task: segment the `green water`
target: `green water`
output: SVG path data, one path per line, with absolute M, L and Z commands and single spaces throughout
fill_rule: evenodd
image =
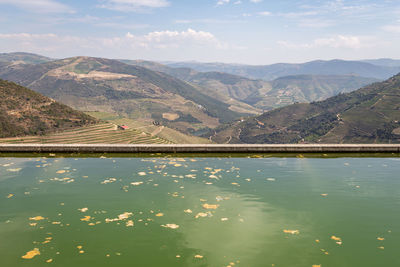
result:
M 157 157 L 65 158 L 46 158 L 0 157 L 0 265 L 5 267 L 24 266 L 191 266 L 302 266 L 345 267 L 400 266 L 399 248 L 400 238 L 400 158 L 243 158 L 193 156 L 189 158 Z M 36 247 L 41 253 L 32 259 L 20 258 Z M 41 215 L 44 220 L 34 221 L 29 219 Z M 127 219 L 117 217 L 127 212 Z M 162 227 L 170 224 L 178 229 Z M 87 221 L 81 221 L 86 216 L 91 216 Z M 295 234 L 283 232 L 291 229 Z

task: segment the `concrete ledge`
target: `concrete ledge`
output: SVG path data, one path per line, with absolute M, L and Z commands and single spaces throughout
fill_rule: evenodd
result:
M 260 144 L 231 145 L 215 144 L 217 145 L 203 144 L 196 145 L 190 144 L 168 145 L 134 145 L 86 144 L 0 144 L 0 152 L 7 153 L 5 152 L 52 153 L 143 153 L 400 153 L 400 144 L 393 145 L 391 144 L 309 144 L 302 145 L 296 144 L 260 145 Z

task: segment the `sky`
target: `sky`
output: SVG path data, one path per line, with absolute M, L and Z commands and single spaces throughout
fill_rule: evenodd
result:
M 64 0 L 0 0 L 0 53 L 23 51 L 35 53 L 55 58 L 62 58 L 76 56 L 91 56 L 124 59 L 139 59 L 159 61 L 190 61 L 235 63 L 263 65 L 281 62 L 296 63 L 320 59 L 324 60 L 335 59 L 353 60 L 379 58 L 400 58 L 400 0 L 270 0 Z

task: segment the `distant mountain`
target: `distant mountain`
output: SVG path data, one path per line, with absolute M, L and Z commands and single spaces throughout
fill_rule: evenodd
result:
M 229 125 L 222 126 L 216 130 L 216 134 L 212 137 L 212 141 L 223 143 L 227 142 L 232 143 L 300 143 L 304 142 L 311 143 L 400 143 L 400 73 L 388 80 L 370 85 L 353 92 L 336 96 L 323 101 L 309 104 L 294 104 L 265 113 L 260 116 L 239 121 Z
M 366 60 L 362 60 L 362 62 L 364 62 L 379 66 L 392 67 L 400 67 L 400 60 L 396 60 L 387 58 L 384 58 L 380 59 L 376 59 Z
M 260 66 L 246 65 L 215 63 L 180 62 L 165 63 L 169 66 L 177 68 L 190 68 L 197 71 L 206 72 L 214 71 L 228 73 L 243 76 L 252 79 L 261 79 L 269 81 L 283 76 L 298 75 L 351 75 L 374 78 L 384 80 L 400 72 L 400 66 L 380 66 L 365 62 L 357 61 L 332 60 L 326 61 L 318 60 L 300 64 L 291 64 L 281 63 L 277 64 Z
M 0 65 L 0 78 L 11 80 L 80 110 L 87 111 L 101 111 L 118 113 L 130 118 L 152 120 L 182 131 L 188 133 L 193 133 L 205 128 L 214 128 L 222 122 L 229 122 L 241 116 L 241 114 L 231 110 L 229 105 L 205 94 L 189 84 L 164 73 L 154 71 L 138 66 L 128 65 L 115 60 L 85 57 L 76 57 L 34 65 Z
M 11 82 L 0 80 L 0 138 L 29 135 L 40 135 L 79 127 L 95 123 L 98 121 L 92 117 L 68 107 L 40 94 Z
M 13 53 L 0 53 L 0 62 L 2 61 L 9 62 L 27 64 L 38 64 L 52 61 L 53 59 L 43 56 L 35 54 L 22 52 L 17 52 Z
M 139 65 L 157 71 L 163 72 L 184 80 L 196 86 L 201 87 L 203 92 L 224 102 L 229 103 L 239 109 L 238 107 L 245 107 L 248 113 L 254 113 L 249 109 L 249 105 L 256 109 L 254 112 L 258 112 L 261 110 L 270 110 L 274 108 L 289 105 L 298 102 L 309 102 L 322 100 L 340 93 L 349 92 L 353 91 L 371 83 L 379 81 L 378 79 L 361 77 L 350 75 L 297 75 L 280 77 L 270 82 L 259 80 L 251 79 L 240 76 L 219 72 L 200 72 L 187 68 L 173 68 L 158 63 L 147 61 L 127 61 L 128 64 Z M 233 104 L 232 99 L 236 100 Z
M 268 99 L 277 106 L 282 106 L 298 102 L 303 103 L 323 100 L 341 93 L 351 92 L 364 86 L 379 81 L 379 80 L 373 78 L 369 78 L 350 75 L 296 75 L 292 76 L 287 76 L 276 79 L 271 82 L 273 89 L 268 92 Z

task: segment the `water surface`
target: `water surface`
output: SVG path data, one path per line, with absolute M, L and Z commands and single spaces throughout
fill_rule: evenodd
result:
M 0 157 L 0 252 L 1 266 L 97 266 L 308 266 L 339 267 L 354 266 L 400 266 L 398 247 L 400 240 L 400 159 L 395 157 L 347 158 L 287 158 L 283 157 L 251 158 L 209 157 L 197 156 L 178 158 L 172 156 L 136 157 L 114 157 L 110 155 L 105 158 L 19 157 Z M 41 252 L 31 259 L 21 258 L 30 251 Z

